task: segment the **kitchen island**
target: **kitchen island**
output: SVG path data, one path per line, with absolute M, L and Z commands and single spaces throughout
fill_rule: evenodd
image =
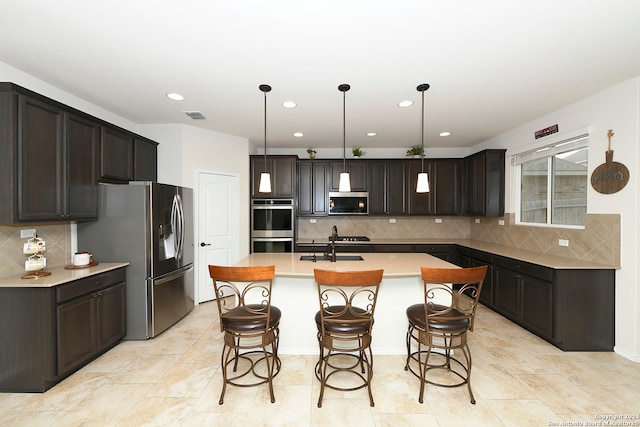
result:
M 420 267 L 449 268 L 459 268 L 458 266 L 424 253 L 362 253 L 362 261 L 301 261 L 300 257 L 308 253 L 254 253 L 239 261 L 235 266 L 275 265 L 275 278 L 273 284 L 272 304 L 283 310 L 280 325 L 280 340 L 279 353 L 284 354 L 318 354 L 317 332 L 314 317 L 319 308 L 317 290 L 313 272 L 315 268 L 338 271 L 351 271 L 384 269 L 375 315 L 375 324 L 373 331 L 372 349 L 375 354 L 406 354 L 405 334 L 408 326 L 405 311 L 408 306 L 423 301 L 423 289 Z

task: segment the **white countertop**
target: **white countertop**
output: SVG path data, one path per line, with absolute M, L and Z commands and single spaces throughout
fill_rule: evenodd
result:
M 313 269 L 321 269 L 339 271 L 351 271 L 384 269 L 384 277 L 417 277 L 421 275 L 420 267 L 451 268 L 459 267 L 440 259 L 424 253 L 364 253 L 360 254 L 364 260 L 360 261 L 339 261 L 335 262 L 325 261 L 300 261 L 301 255 L 311 255 L 306 253 L 254 253 L 240 260 L 235 266 L 275 265 L 275 277 L 300 277 L 309 278 L 313 277 Z M 352 253 L 341 253 L 337 255 L 359 255 Z M 322 257 L 319 252 L 318 257 Z
M 52 287 L 108 271 L 127 266 L 130 264 L 123 261 L 123 263 L 99 263 L 94 266 L 84 268 L 66 269 L 63 266 L 48 268 L 44 271 L 50 272 L 50 275 L 32 279 L 21 279 L 22 274 L 3 278 L 0 278 L 0 287 L 28 287 L 39 288 Z

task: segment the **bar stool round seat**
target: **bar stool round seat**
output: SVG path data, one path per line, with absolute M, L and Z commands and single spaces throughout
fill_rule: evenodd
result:
M 329 332 L 347 334 L 352 334 L 363 333 L 368 329 L 370 324 L 368 320 L 360 320 L 352 313 L 354 312 L 359 314 L 359 316 L 363 316 L 367 313 L 365 310 L 358 307 L 353 307 L 351 311 L 347 309 L 343 304 L 339 306 L 332 306 L 328 308 L 329 311 L 335 313 L 343 312 L 344 314 L 334 322 L 325 325 L 326 330 Z M 315 321 L 319 332 L 322 327 L 321 313 L 319 310 L 315 316 Z
M 246 332 L 265 329 L 266 325 L 266 320 L 262 318 L 251 317 L 251 312 L 244 307 L 240 306 L 235 309 L 228 312 L 229 315 L 223 313 L 222 320 L 223 328 L 241 332 Z M 278 307 L 271 305 L 271 314 L 269 322 L 269 328 L 274 328 L 278 327 L 282 315 L 281 311 Z M 256 304 L 249 304 L 248 307 L 253 311 L 260 309 L 260 306 Z
M 471 403 L 476 404 L 471 387 L 471 377 L 472 359 L 467 340 L 469 331 L 473 330 L 474 317 L 488 266 L 478 267 L 449 269 L 421 268 L 423 284 L 423 302 L 409 306 L 406 310 L 407 319 L 409 324 L 406 336 L 407 355 L 405 369 L 420 379 L 419 403 L 423 403 L 425 383 L 441 387 L 452 387 L 467 386 Z
M 343 272 L 315 269 L 314 275 L 317 286 L 320 311 L 316 313 L 314 319 L 317 326 L 317 336 L 319 347 L 319 357 L 315 369 L 316 376 L 320 382 L 320 393 L 317 406 L 321 409 L 325 388 L 341 391 L 351 391 L 367 388 L 371 407 L 375 406 L 371 386 L 373 372 L 373 355 L 371 351 L 371 334 L 378 291 L 383 273 L 382 269 L 378 270 Z
M 468 318 L 462 317 L 462 313 L 454 309 L 442 315 L 443 321 L 431 321 L 429 324 L 429 328 L 433 330 L 444 331 L 452 333 L 456 331 L 465 331 L 469 328 L 470 322 Z M 425 311 L 424 304 L 415 304 L 407 308 L 406 313 L 409 323 L 426 330 Z M 446 306 L 436 304 L 432 307 L 434 311 L 443 312 L 446 310 Z

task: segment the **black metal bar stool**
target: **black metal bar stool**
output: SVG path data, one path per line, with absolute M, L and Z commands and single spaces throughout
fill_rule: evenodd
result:
M 342 391 L 350 391 L 367 387 L 371 406 L 374 406 L 371 384 L 373 369 L 373 355 L 371 351 L 371 334 L 374 321 L 374 314 L 379 286 L 382 279 L 383 270 L 341 272 L 315 269 L 314 274 L 317 285 L 320 309 L 315 317 L 318 330 L 319 358 L 315 368 L 316 375 L 321 384 L 318 407 L 321 408 L 325 387 Z M 355 376 L 357 385 L 339 385 L 338 377 L 345 375 Z
M 421 268 L 422 278 L 424 285 L 424 302 L 410 306 L 406 311 L 409 325 L 406 337 L 407 357 L 405 368 L 420 379 L 419 403 L 423 403 L 424 388 L 426 383 L 442 387 L 455 387 L 467 385 L 472 405 L 476 403 L 470 384 L 472 362 L 471 355 L 467 341 L 467 332 L 473 330 L 475 312 L 488 266 L 477 267 L 453 269 Z M 429 376 L 429 371 L 437 369 L 444 372 L 446 378 Z M 464 358 L 453 357 L 454 350 L 460 350 Z M 415 351 L 412 343 L 416 344 Z
M 209 270 L 214 286 L 220 319 L 221 332 L 224 332 L 224 342 L 221 360 L 223 379 L 223 386 L 219 404 L 223 404 L 227 384 L 242 387 L 250 387 L 268 383 L 272 404 L 275 400 L 272 381 L 281 369 L 281 362 L 277 354 L 279 337 L 279 322 L 281 318 L 281 311 L 276 307 L 271 305 L 271 288 L 276 266 L 229 267 L 209 265 Z M 255 381 L 249 379 L 252 374 Z

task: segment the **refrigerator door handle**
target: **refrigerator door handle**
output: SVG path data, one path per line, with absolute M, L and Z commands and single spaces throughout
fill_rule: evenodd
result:
M 184 246 L 184 215 L 183 211 L 182 202 L 180 195 L 175 195 L 173 199 L 171 214 L 171 219 L 172 225 L 175 231 L 175 237 L 176 237 L 174 242 L 175 256 L 178 260 L 182 258 Z
M 153 285 L 156 286 L 161 285 L 174 280 L 178 277 L 183 276 L 187 273 L 194 268 L 191 264 L 189 266 L 179 269 L 158 278 L 153 279 Z

